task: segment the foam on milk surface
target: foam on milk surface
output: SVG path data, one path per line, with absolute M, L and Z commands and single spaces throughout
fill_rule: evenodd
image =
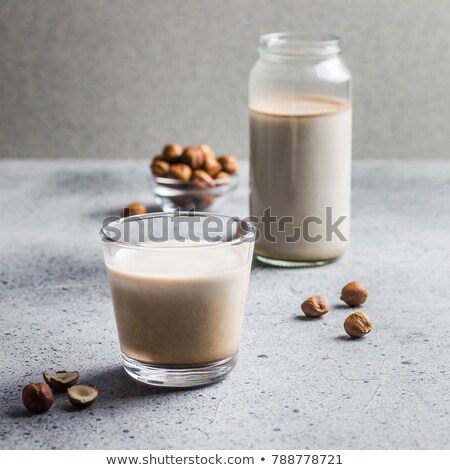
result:
M 147 243 L 148 249 L 119 248 L 113 257 L 113 261 L 108 262 L 108 268 L 136 275 L 150 277 L 189 277 L 237 268 L 242 262 L 242 253 L 239 246 L 222 246 L 218 244 L 187 242 L 171 240 L 163 242 Z
M 287 99 L 283 98 L 276 100 L 273 99 L 260 101 L 250 106 L 250 109 L 254 112 L 265 114 L 271 114 L 276 116 L 311 117 L 331 114 L 342 111 L 349 108 L 349 103 L 336 99 L 330 99 L 326 97 L 316 96 L 310 96 L 306 95 Z

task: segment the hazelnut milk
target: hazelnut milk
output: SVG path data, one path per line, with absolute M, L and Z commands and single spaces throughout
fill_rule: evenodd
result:
M 171 241 L 158 243 L 158 248 L 138 251 L 120 247 L 112 258 L 107 261 L 106 265 L 122 352 L 131 358 L 149 364 L 173 366 L 193 366 L 211 363 L 231 357 L 237 352 L 241 333 L 250 266 L 250 260 L 245 261 L 241 246 L 230 246 L 204 247 L 200 246 L 184 247 L 181 257 L 177 245 L 184 242 Z
M 262 217 L 268 207 L 276 221 L 271 224 L 271 236 L 267 236 L 268 222 L 257 223 L 260 234 L 255 247 L 255 254 L 271 259 L 312 262 L 337 258 L 344 252 L 348 244 L 350 227 L 351 151 L 352 114 L 350 103 L 323 96 L 301 96 L 295 99 L 250 103 L 250 162 L 251 184 L 250 207 L 252 217 Z M 332 224 L 336 223 L 340 217 L 344 217 L 337 227 L 345 240 L 332 231 Z M 288 216 L 293 217 L 293 223 L 280 224 L 280 218 Z M 303 229 L 300 237 L 295 228 Z

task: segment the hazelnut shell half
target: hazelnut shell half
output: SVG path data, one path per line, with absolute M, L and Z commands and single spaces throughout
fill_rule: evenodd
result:
M 94 385 L 83 385 L 75 385 L 67 389 L 67 395 L 70 402 L 76 407 L 83 408 L 88 406 L 95 402 L 98 396 L 98 388 Z
M 76 384 L 79 378 L 79 373 L 76 371 L 66 372 L 68 371 L 57 371 L 56 373 L 44 372 L 43 377 L 45 381 L 50 387 L 53 391 L 61 392 L 66 391 L 70 387 Z

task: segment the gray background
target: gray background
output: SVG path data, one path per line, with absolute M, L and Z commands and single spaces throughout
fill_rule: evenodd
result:
M 355 136 L 354 156 L 358 159 L 449 159 L 450 135 L 449 110 L 450 42 L 449 28 L 450 2 L 443 0 L 309 0 L 236 0 L 232 1 L 200 0 L 8 0 L 0 1 L 0 158 L 149 158 L 167 141 L 179 141 L 184 144 L 208 142 L 220 152 L 232 152 L 243 158 L 247 158 L 247 121 L 246 104 L 248 72 L 256 58 L 258 36 L 262 33 L 280 30 L 323 31 L 343 36 L 347 60 L 354 74 Z

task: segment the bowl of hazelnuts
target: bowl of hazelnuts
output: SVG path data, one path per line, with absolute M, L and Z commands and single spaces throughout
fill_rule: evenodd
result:
M 164 211 L 172 211 L 176 209 L 203 211 L 217 206 L 217 201 L 237 187 L 238 181 L 238 162 L 235 156 L 227 154 L 216 157 L 215 153 L 211 147 L 205 144 L 185 147 L 175 143 L 169 143 L 163 148 L 162 152 L 154 157 L 150 166 L 155 183 L 154 191 L 157 201 Z

